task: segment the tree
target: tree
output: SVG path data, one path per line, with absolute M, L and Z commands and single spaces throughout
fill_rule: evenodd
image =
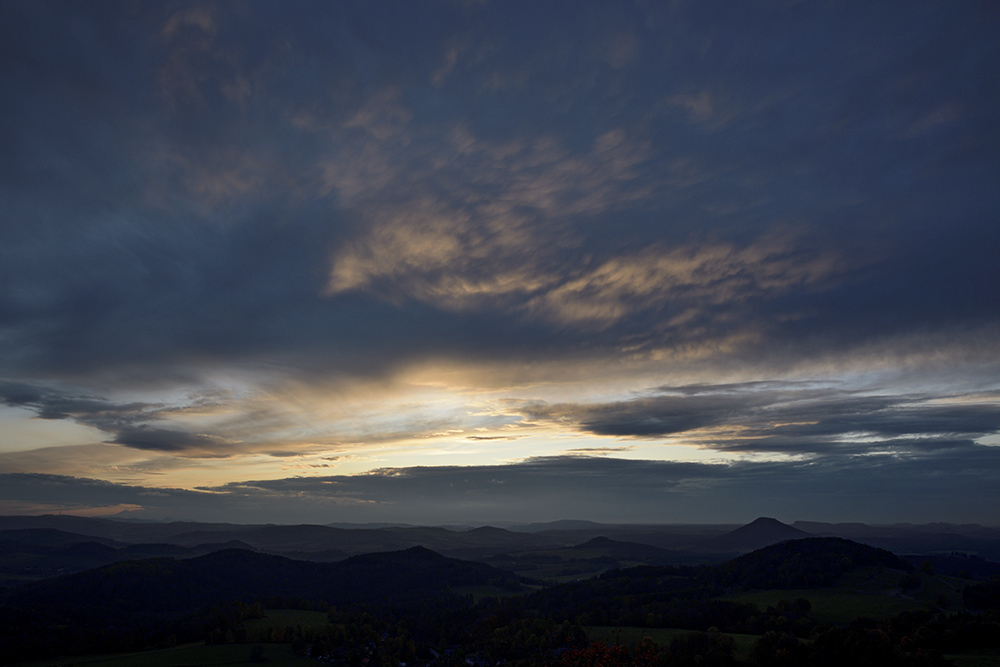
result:
M 263 645 L 259 644 L 255 644 L 251 647 L 248 662 L 255 663 L 261 663 L 266 661 Z

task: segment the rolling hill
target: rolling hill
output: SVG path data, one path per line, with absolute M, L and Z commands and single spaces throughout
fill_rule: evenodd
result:
M 463 586 L 488 586 L 516 590 L 521 584 L 515 576 L 483 564 L 447 558 L 421 547 L 414 547 L 403 551 L 375 553 L 352 557 L 336 563 L 319 563 L 294 560 L 279 556 L 238 549 L 228 549 L 189 559 L 158 558 L 121 562 L 70 575 L 52 578 L 21 587 L 9 596 L 7 604 L 14 607 L 57 608 L 72 606 L 95 608 L 114 607 L 117 611 L 188 613 L 219 600 L 251 602 L 256 598 L 294 598 L 336 605 L 357 603 L 402 605 L 448 595 L 451 588 Z
M 760 517 L 752 522 L 716 538 L 707 540 L 699 546 L 704 550 L 715 550 L 721 552 L 749 552 L 784 541 L 812 537 L 810 533 L 801 530 L 772 518 Z

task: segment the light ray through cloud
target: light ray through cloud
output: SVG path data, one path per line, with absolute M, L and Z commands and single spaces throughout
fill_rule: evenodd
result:
M 603 520 L 741 521 L 793 502 L 807 519 L 1000 522 L 996 495 L 1000 442 L 1000 281 L 998 208 L 1000 59 L 995 10 L 982 4 L 872 2 L 849 7 L 778 3 L 575 3 L 572 11 L 538 3 L 265 2 L 237 5 L 186 0 L 171 4 L 8 2 L 0 6 L 0 83 L 6 103 L 0 127 L 0 510 L 241 519 L 264 514 L 281 521 L 387 520 L 425 522 L 591 517 Z

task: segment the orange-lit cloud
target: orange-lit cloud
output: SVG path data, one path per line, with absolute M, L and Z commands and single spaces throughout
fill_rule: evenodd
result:
M 251 511 L 301 496 L 316 518 L 330 489 L 335 508 L 395 508 L 411 491 L 439 516 L 482 484 L 490 507 L 538 505 L 530 479 L 555 480 L 574 506 L 602 512 L 580 488 L 585 475 L 604 481 L 602 499 L 649 511 L 639 495 L 692 499 L 679 505 L 697 512 L 704 488 L 729 488 L 727 500 L 759 496 L 759 478 L 814 499 L 797 474 L 831 490 L 873 467 L 887 472 L 899 497 L 914 501 L 920 484 L 969 499 L 962 489 L 932 480 L 935 468 L 982 482 L 995 467 L 1000 283 L 995 95 L 981 75 L 1000 67 L 991 24 L 967 5 L 920 0 L 902 20 L 889 21 L 877 5 L 767 4 L 705 12 L 699 3 L 577 3 L 569 14 L 544 3 L 392 3 L 391 21 L 379 2 L 308 4 L 274 12 L 259 4 L 136 5 L 123 14 L 84 3 L 0 3 L 4 113 L 0 121 L 0 285 L 0 468 L 10 500 L 44 507 Z M 463 489 L 456 497 L 434 489 L 435 479 Z

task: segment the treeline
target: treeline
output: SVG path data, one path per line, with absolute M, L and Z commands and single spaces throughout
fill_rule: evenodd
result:
M 845 573 L 864 567 L 876 567 L 911 572 L 915 569 L 911 563 L 886 550 L 872 547 L 840 538 L 807 538 L 779 543 L 736 558 L 720 565 L 704 570 L 705 575 L 720 586 L 762 590 L 769 589 L 817 588 L 834 586 Z
M 880 622 L 869 619 L 857 619 L 847 627 L 820 626 L 808 639 L 773 631 L 764 634 L 753 646 L 749 663 L 761 667 L 840 667 L 847 664 L 853 667 L 941 667 L 952 664 L 943 657 L 945 653 L 1000 647 L 1000 621 L 997 617 L 966 614 L 948 615 L 923 611 L 903 613 Z
M 791 597 L 767 608 L 721 598 L 733 590 L 822 587 L 836 582 L 829 573 L 844 573 L 860 567 L 877 567 L 899 576 L 913 568 L 890 553 L 834 538 L 783 543 L 717 566 L 641 567 L 610 571 L 595 579 L 564 584 L 516 596 L 474 598 L 453 592 L 464 585 L 510 591 L 523 585 L 508 574 L 483 565 L 448 559 L 423 549 L 373 555 L 335 564 L 304 563 L 248 552 L 222 552 L 191 560 L 156 559 L 126 563 L 22 587 L 0 602 L 0 662 L 15 662 L 58 655 L 133 651 L 190 642 L 288 645 L 291 651 L 341 664 L 397 667 L 401 663 L 450 667 L 551 667 L 737 665 L 731 633 L 760 635 L 749 657 L 750 665 L 941 667 L 944 653 L 975 648 L 1000 648 L 1000 579 L 967 586 L 962 599 L 972 612 L 953 614 L 930 610 L 904 613 L 884 621 L 859 619 L 845 627 L 817 621 L 808 599 Z M 647 640 L 633 649 L 588 642 L 582 628 L 594 625 L 684 629 L 691 633 L 662 646 Z M 310 609 L 328 612 L 323 625 L 274 627 L 252 621 L 274 608 Z
M 974 609 L 989 610 L 1000 611 L 1000 576 L 983 582 L 966 587 L 963 592 L 963 603 L 968 607 Z
M 735 656 L 735 642 L 729 636 L 713 631 L 688 633 L 662 646 L 647 638 L 633 648 L 594 642 L 565 653 L 559 660 L 540 661 L 533 664 L 569 667 L 734 667 L 745 663 L 753 667 L 894 667 L 946 667 L 952 664 L 944 657 L 945 653 L 997 647 L 1000 630 L 997 619 L 965 614 L 949 617 L 922 612 L 908 612 L 881 622 L 861 619 L 845 627 L 826 627 L 818 629 L 808 638 L 800 638 L 789 632 L 768 631 L 753 644 L 747 662 L 740 662 Z
M 449 559 L 420 547 L 405 551 L 361 556 L 332 564 L 308 563 L 249 551 L 227 550 L 188 560 L 162 558 L 118 563 L 80 573 L 35 582 L 10 591 L 0 601 L 0 663 L 52 656 L 139 650 L 195 641 L 235 641 L 242 621 L 256 617 L 263 606 L 328 610 L 333 603 L 376 609 L 382 614 L 414 617 L 416 627 L 443 614 L 453 616 L 469 608 L 472 600 L 451 591 L 461 586 L 489 586 L 506 591 L 521 585 L 517 577 L 482 564 Z
M 777 631 L 807 638 L 815 629 L 815 622 L 807 615 L 809 602 L 802 600 L 782 608 L 758 609 L 755 605 L 719 599 L 724 593 L 736 590 L 759 590 L 821 588 L 835 585 L 845 573 L 864 567 L 875 567 L 911 573 L 914 566 L 889 552 L 837 538 L 810 538 L 777 544 L 715 566 L 643 566 L 606 572 L 594 579 L 566 584 L 535 593 L 526 601 L 547 616 L 586 625 L 664 627 L 698 630 L 714 627 L 725 632 L 756 634 Z

